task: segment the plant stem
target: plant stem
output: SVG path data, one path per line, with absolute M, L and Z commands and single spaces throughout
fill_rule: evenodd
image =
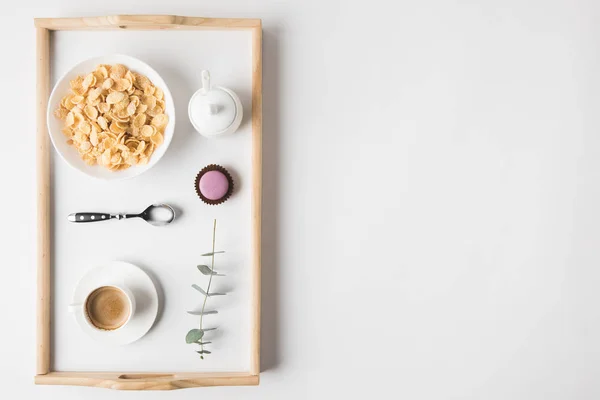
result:
M 210 288 L 212 280 L 214 268 L 214 255 L 215 249 L 216 227 L 216 219 L 214 220 L 213 229 L 213 241 L 212 246 L 211 267 L 211 271 L 205 297 L 202 308 L 202 312 L 200 318 L 200 330 L 202 330 L 202 325 L 204 312 L 209 292 L 210 294 Z M 201 351 L 203 351 L 203 344 L 201 344 Z M 203 339 L 202 337 L 201 341 L 202 343 Z

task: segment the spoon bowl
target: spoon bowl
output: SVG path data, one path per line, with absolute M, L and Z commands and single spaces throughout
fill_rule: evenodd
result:
M 140 215 L 140 217 L 150 224 L 156 226 L 162 226 L 166 225 L 174 221 L 176 215 L 175 210 L 169 205 L 162 203 L 151 205 L 144 210 Z

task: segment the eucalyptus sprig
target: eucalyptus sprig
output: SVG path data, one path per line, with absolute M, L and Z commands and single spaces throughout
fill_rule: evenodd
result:
M 215 254 L 225 253 L 222 251 L 215 251 L 216 225 L 216 220 L 214 220 L 213 229 L 212 251 L 209 253 L 202 254 L 202 256 L 211 257 L 211 266 L 203 265 L 198 265 L 197 269 L 204 275 L 210 276 L 206 290 L 204 290 L 199 286 L 193 283 L 192 287 L 201 293 L 204 297 L 202 308 L 198 311 L 188 311 L 189 314 L 194 315 L 200 315 L 200 320 L 199 329 L 191 329 L 186 335 L 186 343 L 191 344 L 196 344 L 200 345 L 200 350 L 195 352 L 200 353 L 200 358 L 204 360 L 204 354 L 211 354 L 211 352 L 204 349 L 204 346 L 211 343 L 202 341 L 205 332 L 216 328 L 211 328 L 205 329 L 203 326 L 203 319 L 204 315 L 217 314 L 217 310 L 205 311 L 207 301 L 209 297 L 224 295 L 226 293 L 218 293 L 210 292 L 211 285 L 213 276 L 225 276 L 217 273 L 214 269 Z

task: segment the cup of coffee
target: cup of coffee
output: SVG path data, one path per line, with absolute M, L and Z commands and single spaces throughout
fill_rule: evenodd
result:
M 68 307 L 70 311 L 82 309 L 87 323 L 92 327 L 99 330 L 108 331 L 114 331 L 123 327 L 129 322 L 135 311 L 135 298 L 129 289 L 121 285 L 104 285 L 96 288 L 89 293 L 82 304 L 73 304 Z

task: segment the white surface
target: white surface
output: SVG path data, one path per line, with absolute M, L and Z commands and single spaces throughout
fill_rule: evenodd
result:
M 5 59 L 0 65 L 3 86 L 13 97 L 0 96 L 0 106 L 11 111 L 6 118 L 11 146 L 1 146 L 2 204 L 10 209 L 2 223 L 3 289 L 0 294 L 4 315 L 0 337 L 0 378 L 3 398 L 114 399 L 292 400 L 339 398 L 349 399 L 590 400 L 600 399 L 600 249 L 600 119 L 599 2 L 582 0 L 380 1 L 153 1 L 109 0 L 98 2 L 24 0 L 4 5 L 1 23 Z M 168 393 L 123 393 L 98 389 L 33 386 L 35 341 L 34 294 L 34 35 L 31 18 L 37 16 L 146 12 L 197 15 L 262 17 L 264 25 L 264 107 L 265 121 L 263 297 L 263 371 L 260 387 L 195 389 Z M 379 196 L 359 196 L 356 189 L 367 183 Z M 177 270 L 159 278 L 181 280 Z
M 203 31 L 149 31 L 81 32 L 65 31 L 54 34 L 55 74 L 72 66 L 72 59 L 107 53 L 130 54 L 148 62 L 165 80 L 174 98 L 178 122 L 171 146 L 157 167 L 132 180 L 113 182 L 99 182 L 75 172 L 58 158 L 54 157 L 54 247 L 54 349 L 53 368 L 57 370 L 132 371 L 249 371 L 250 338 L 249 305 L 251 228 L 250 224 L 251 128 L 249 121 L 234 135 L 212 141 L 197 135 L 186 117 L 188 100 L 200 84 L 200 73 L 204 66 L 212 68 L 214 78 L 249 95 L 251 89 L 251 36 L 249 32 Z M 113 260 L 129 261 L 145 269 L 162 287 L 164 307 L 154 327 L 143 339 L 128 346 L 117 348 L 97 345 L 79 331 L 65 307 L 82 272 L 99 263 Z M 216 256 L 216 269 L 228 276 L 213 279 L 212 289 L 229 294 L 208 300 L 207 310 L 218 310 L 220 314 L 204 317 L 204 327 L 219 329 L 206 333 L 206 340 L 213 342 L 210 349 L 217 357 L 207 357 L 201 362 L 194 346 L 185 343 L 185 334 L 199 325 L 199 318 L 185 313 L 200 308 L 203 297 L 190 286 L 194 283 L 206 288 L 208 280 L 195 267 L 210 260 L 199 255 L 211 251 L 213 218 L 217 219 L 217 250 L 226 250 L 225 254 Z M 233 173 L 236 191 L 228 201 L 217 207 L 204 204 L 194 192 L 194 179 L 201 168 L 212 163 L 221 164 Z M 139 219 L 80 224 L 69 223 L 65 217 L 72 212 L 138 213 L 155 202 L 164 202 L 176 208 L 177 219 L 168 226 L 154 227 Z M 86 48 L 85 43 L 98 43 L 92 48 Z M 245 98 L 250 109 L 249 96 Z
M 175 113 L 173 100 L 170 90 L 160 75 L 150 66 L 141 60 L 127 55 L 119 54 L 102 54 L 102 47 L 96 44 L 93 49 L 99 56 L 81 60 L 76 65 L 68 64 L 61 64 L 62 59 L 60 53 L 57 58 L 58 63 L 54 65 L 54 77 L 60 76 L 54 85 L 48 103 L 47 116 L 48 128 L 52 142 L 58 154 L 70 165 L 77 170 L 93 177 L 108 180 L 114 180 L 130 178 L 138 175 L 148 170 L 158 163 L 170 145 L 175 127 Z M 53 114 L 60 104 L 63 97 L 70 93 L 70 81 L 80 76 L 84 76 L 95 70 L 99 64 L 123 64 L 131 70 L 139 73 L 149 78 L 152 83 L 163 90 L 165 103 L 165 114 L 170 117 L 164 132 L 164 141 L 154 152 L 148 164 L 141 166 L 136 166 L 120 171 L 111 171 L 100 165 L 90 166 L 83 161 L 75 148 L 66 143 L 66 138 L 62 132 L 64 121 L 57 119 Z M 69 62 L 78 55 L 70 53 L 65 57 Z M 53 49 L 61 51 L 60 42 Z M 73 50 L 69 48 L 64 51 L 68 53 Z M 62 71 L 61 75 L 57 74 Z
M 89 271 L 86 271 L 76 286 L 70 303 L 80 305 L 77 309 L 71 311 L 71 305 L 67 306 L 72 317 L 79 325 L 83 334 L 87 334 L 90 338 L 99 342 L 103 348 L 107 345 L 117 346 L 131 343 L 142 338 L 149 330 L 155 322 L 159 309 L 159 298 L 157 290 L 151 278 L 141 269 L 133 264 L 120 261 L 113 261 L 97 266 Z M 94 327 L 86 316 L 84 308 L 86 300 L 93 291 L 101 286 L 115 286 L 122 289 L 127 295 L 131 302 L 133 312 L 124 326 L 112 331 L 101 330 Z M 119 351 L 126 352 L 126 348 L 122 347 Z

